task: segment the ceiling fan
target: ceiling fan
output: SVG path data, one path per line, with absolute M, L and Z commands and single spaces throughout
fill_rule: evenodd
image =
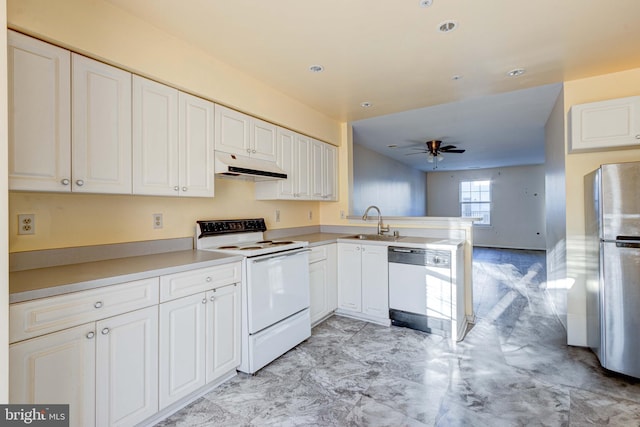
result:
M 457 149 L 457 147 L 453 145 L 446 145 L 442 146 L 442 140 L 429 140 L 425 142 L 426 146 L 425 148 L 418 148 L 421 150 L 416 152 L 407 154 L 407 155 L 428 153 L 427 161 L 431 163 L 435 161 L 441 161 L 443 158 L 443 153 L 463 153 L 467 150 L 461 149 Z

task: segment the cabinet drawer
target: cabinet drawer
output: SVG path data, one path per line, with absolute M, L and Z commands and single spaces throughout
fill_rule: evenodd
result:
M 213 267 L 192 270 L 185 272 L 162 276 L 160 278 L 160 301 L 163 302 L 216 288 L 227 285 L 240 282 L 241 280 L 241 262 L 226 264 Z
M 324 245 L 322 246 L 312 247 L 309 256 L 309 263 L 312 263 L 326 259 L 327 259 L 328 247 L 328 245 Z
M 159 303 L 158 277 L 153 278 L 105 287 L 10 305 L 9 311 L 10 321 L 10 342 L 14 342 L 123 313 Z

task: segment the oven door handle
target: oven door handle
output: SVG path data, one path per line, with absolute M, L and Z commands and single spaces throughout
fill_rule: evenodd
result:
M 275 261 L 286 258 L 290 256 L 292 256 L 304 253 L 311 252 L 311 250 L 309 249 L 301 249 L 303 250 L 298 250 L 279 255 L 273 256 L 266 256 L 265 258 L 255 259 L 257 260 L 252 260 L 253 263 L 259 263 L 269 261 Z

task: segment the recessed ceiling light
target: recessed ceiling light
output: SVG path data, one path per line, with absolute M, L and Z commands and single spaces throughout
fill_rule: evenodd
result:
M 456 80 L 460 80 L 464 77 L 460 75 L 453 75 L 451 78 L 451 80 L 458 81 Z
M 370 102 L 365 102 L 367 101 L 360 103 L 361 107 L 365 108 L 369 108 L 373 106 L 374 105 Z
M 524 68 L 517 68 L 508 72 L 507 75 L 511 77 L 515 77 L 523 75 L 526 71 Z
M 433 2 L 433 0 L 420 0 L 419 5 L 424 8 L 427 7 L 431 6 Z
M 309 71 L 315 73 L 319 73 L 324 71 L 324 67 L 321 65 L 312 65 L 309 67 Z
M 456 29 L 458 25 L 456 21 L 450 20 L 439 23 L 438 30 L 443 33 L 447 33 L 452 31 Z

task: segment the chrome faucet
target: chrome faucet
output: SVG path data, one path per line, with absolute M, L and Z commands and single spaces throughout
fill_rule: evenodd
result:
M 375 209 L 377 212 L 378 216 L 377 233 L 378 235 L 382 235 L 384 233 L 389 231 L 389 227 L 387 226 L 383 226 L 382 222 L 382 218 L 380 210 L 377 206 L 373 205 L 370 205 L 366 210 L 362 218 L 366 222 L 368 218 L 368 214 L 371 209 Z

